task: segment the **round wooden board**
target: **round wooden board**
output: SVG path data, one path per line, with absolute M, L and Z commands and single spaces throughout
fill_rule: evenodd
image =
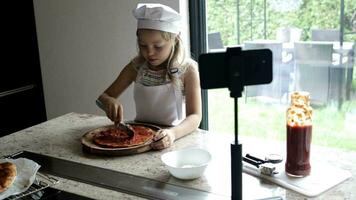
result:
M 81 141 L 82 147 L 84 152 L 85 152 L 98 155 L 104 155 L 121 156 L 135 154 L 142 153 L 150 150 L 151 148 L 150 144 L 153 142 L 151 140 L 143 144 L 129 147 L 121 148 L 109 148 L 103 147 L 98 145 L 93 142 L 93 137 L 96 133 L 110 129 L 114 127 L 114 125 L 107 125 L 109 126 L 100 127 L 93 130 L 87 132 L 82 136 Z M 126 124 L 134 125 L 138 125 L 145 126 L 152 129 L 152 130 L 157 131 L 161 129 L 160 127 L 154 125 L 143 123 L 142 123 L 131 122 Z

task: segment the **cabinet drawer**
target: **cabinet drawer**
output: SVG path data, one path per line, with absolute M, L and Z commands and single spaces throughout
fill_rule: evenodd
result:
M 34 86 L 25 90 L 16 91 L 16 89 L 6 93 L 4 91 L 0 97 L 0 136 L 4 136 L 11 133 L 34 125 L 42 122 L 46 121 L 46 115 L 44 102 L 43 97 L 39 91 L 38 87 Z

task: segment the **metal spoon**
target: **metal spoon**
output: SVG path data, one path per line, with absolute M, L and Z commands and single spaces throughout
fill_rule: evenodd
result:
M 130 139 L 131 138 L 134 136 L 134 132 L 131 126 L 123 122 L 114 122 L 114 126 L 118 129 L 123 131 L 127 133 Z M 96 101 L 97 106 L 103 110 L 105 111 L 105 108 L 102 102 L 98 99 Z
M 116 123 L 115 121 L 115 127 L 118 129 L 123 131 L 127 133 L 128 137 L 131 138 L 134 136 L 134 131 L 130 125 L 123 122 Z

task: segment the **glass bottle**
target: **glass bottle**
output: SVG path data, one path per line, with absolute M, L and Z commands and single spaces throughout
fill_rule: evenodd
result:
M 311 170 L 310 159 L 310 150 L 312 135 L 312 108 L 310 105 L 310 93 L 302 91 L 298 91 L 291 94 L 291 104 L 287 111 L 287 145 L 286 143 L 287 153 L 285 167 L 286 172 L 288 175 L 301 177 L 309 175 Z

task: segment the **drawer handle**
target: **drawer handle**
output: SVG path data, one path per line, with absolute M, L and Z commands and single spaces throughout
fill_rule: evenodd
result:
M 35 87 L 35 84 L 30 84 L 32 85 L 29 85 L 21 87 L 15 89 L 2 92 L 0 92 L 0 97 L 4 97 L 10 95 L 22 92 L 32 89 Z

